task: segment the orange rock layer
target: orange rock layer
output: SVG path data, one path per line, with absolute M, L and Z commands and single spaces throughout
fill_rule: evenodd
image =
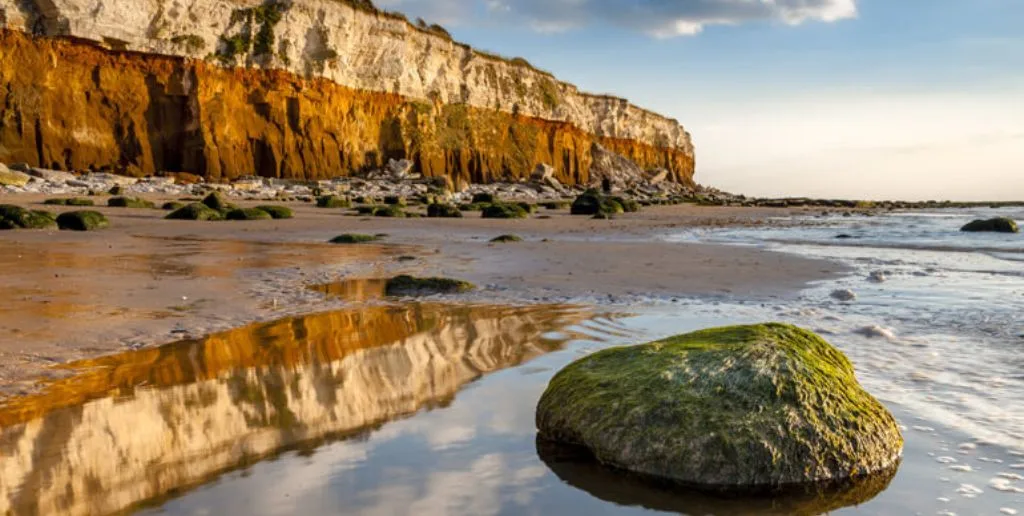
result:
M 555 166 L 557 178 L 568 185 L 590 182 L 591 148 L 596 143 L 632 159 L 644 168 L 666 168 L 674 181 L 692 185 L 694 157 L 682 149 L 662 148 L 636 141 L 597 137 L 567 123 L 526 117 L 458 104 L 431 103 L 392 94 L 353 90 L 325 80 L 307 80 L 279 70 L 228 69 L 199 60 L 107 50 L 88 43 L 64 39 L 33 37 L 16 31 L 0 30 L 0 163 L 22 162 L 61 170 L 112 170 L 146 175 L 165 171 L 194 173 L 216 182 L 248 175 L 295 179 L 325 179 L 383 166 L 390 159 L 410 159 L 425 176 L 446 176 L 456 183 L 486 182 L 528 175 L 539 162 Z

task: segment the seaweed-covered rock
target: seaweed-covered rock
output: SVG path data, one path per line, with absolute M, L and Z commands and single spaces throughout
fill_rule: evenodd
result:
M 56 218 L 56 222 L 61 230 L 82 231 L 91 231 L 105 228 L 109 226 L 109 221 L 103 214 L 95 211 L 73 211 L 61 214 Z
M 376 235 L 358 234 L 342 234 L 330 240 L 330 243 L 337 244 L 353 244 L 373 242 L 381 239 L 382 237 Z
M 169 201 L 162 204 L 161 209 L 167 211 L 175 211 L 187 205 L 182 202 L 176 201 Z
M 571 205 L 571 215 L 597 215 L 602 214 L 611 216 L 612 215 L 624 213 L 625 209 L 615 198 L 609 197 L 594 189 L 589 189 L 577 197 Z
M 227 212 L 225 215 L 225 220 L 238 221 L 270 220 L 273 218 L 270 213 L 257 208 L 238 208 Z
M 532 204 L 527 202 L 519 202 L 515 204 L 520 207 L 529 214 L 533 214 L 538 211 L 538 207 L 536 204 Z
M 212 221 L 224 220 L 221 212 L 211 208 L 206 203 L 192 203 L 178 209 L 167 215 L 166 219 L 175 220 Z
M 1013 233 L 1019 233 L 1019 228 L 1016 222 L 1010 218 L 1002 217 L 985 220 L 975 220 L 962 227 L 960 231 L 967 232 L 990 232 Z
M 56 224 L 55 219 L 53 214 L 49 212 L 36 210 L 29 210 L 13 205 L 0 205 L 0 230 L 25 229 L 46 229 L 52 227 Z
M 655 479 L 714 490 L 763 490 L 801 484 L 838 481 L 887 470 L 897 465 L 904 445 L 897 422 L 884 406 L 859 386 L 849 359 L 817 335 L 791 325 L 763 324 L 704 330 L 638 346 L 607 349 L 568 365 L 553 378 L 538 405 L 536 419 L 541 438 L 586 447 L 601 463 Z
M 108 200 L 108 206 L 111 207 L 150 209 L 155 208 L 155 204 L 153 202 L 139 198 L 118 197 L 114 197 Z
M 431 218 L 462 218 L 463 214 L 459 208 L 453 205 L 447 204 L 431 204 L 427 206 L 427 216 Z
M 277 205 L 263 205 L 255 207 L 269 214 L 274 219 L 290 219 L 294 217 L 293 211 L 288 207 Z
M 351 203 L 348 198 L 332 195 L 318 196 L 316 203 L 318 208 L 346 208 L 350 207 Z
M 571 208 L 570 207 L 572 203 L 568 201 L 549 201 L 541 204 L 545 209 L 550 210 L 559 210 Z
M 94 201 L 90 199 L 78 198 L 54 198 L 45 200 L 43 204 L 47 205 L 70 206 L 78 206 L 85 207 L 94 206 Z
M 202 200 L 202 204 L 211 209 L 219 212 L 231 209 L 231 205 L 217 192 L 213 192 L 208 195 Z
M 472 283 L 446 278 L 421 278 L 405 275 L 401 275 L 388 280 L 385 287 L 385 294 L 389 296 L 407 296 L 462 293 L 470 291 L 476 288 Z
M 472 196 L 471 203 L 474 204 L 492 204 L 497 202 L 497 198 L 494 194 L 488 193 L 477 193 Z
M 507 234 L 505 235 L 501 235 L 490 240 L 491 243 L 511 243 L 522 242 L 523 240 L 520 236 L 511 234 Z
M 529 214 L 527 211 L 517 204 L 492 204 L 482 209 L 482 217 L 492 219 L 518 219 L 527 218 Z
M 620 205 L 625 213 L 634 213 L 640 211 L 641 207 L 640 203 L 633 199 L 619 196 L 614 196 L 609 199 L 613 201 Z
M 458 206 L 460 211 L 469 212 L 479 212 L 486 208 L 486 207 L 490 206 L 490 203 L 463 203 Z
M 387 206 L 379 207 L 373 211 L 373 216 L 377 217 L 400 218 L 404 218 L 408 216 L 399 205 L 387 205 Z

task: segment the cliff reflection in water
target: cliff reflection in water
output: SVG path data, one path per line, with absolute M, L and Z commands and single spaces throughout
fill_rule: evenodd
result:
M 578 309 L 552 306 L 515 308 L 475 306 L 411 305 L 400 307 L 373 307 L 258 324 L 202 339 L 69 364 L 70 377 L 50 383 L 40 395 L 11 400 L 0 408 L 0 514 L 106 514 L 167 496 L 286 449 L 312 448 L 325 441 L 356 435 L 424 408 L 447 404 L 462 386 L 488 372 L 506 368 L 559 348 L 564 342 L 547 336 L 588 317 Z

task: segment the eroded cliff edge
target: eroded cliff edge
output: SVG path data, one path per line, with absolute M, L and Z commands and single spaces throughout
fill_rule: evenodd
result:
M 411 159 L 426 176 L 447 176 L 457 181 L 482 182 L 527 175 L 538 162 L 554 165 L 559 180 L 573 184 L 590 182 L 591 150 L 596 143 L 627 157 L 645 168 L 666 168 L 674 181 L 691 185 L 695 158 L 689 134 L 676 122 L 614 97 L 585 94 L 521 60 L 504 60 L 453 41 L 439 28 L 419 27 L 393 15 L 356 8 L 337 0 L 255 1 L 219 0 L 0 0 L 0 162 L 17 162 L 62 169 L 110 169 L 148 174 L 164 171 L 193 172 L 216 181 L 247 175 L 303 179 L 328 178 L 380 166 L 389 159 Z

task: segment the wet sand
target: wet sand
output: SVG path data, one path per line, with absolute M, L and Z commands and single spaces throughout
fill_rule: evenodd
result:
M 797 210 L 682 206 L 655 207 L 608 222 L 567 215 L 567 211 L 542 211 L 529 220 L 485 220 L 470 212 L 465 219 L 387 219 L 348 216 L 346 210 L 326 210 L 299 203 L 290 203 L 297 216 L 292 220 L 245 222 L 163 221 L 164 211 L 98 207 L 111 219 L 111 228 L 100 232 L 0 231 L 0 281 L 7 295 L 0 314 L 0 397 L 31 392 L 38 377 L 61 374 L 48 366 L 205 335 L 252 322 L 330 309 L 345 304 L 343 298 L 329 297 L 308 287 L 348 278 L 386 277 L 401 273 L 450 276 L 475 282 L 482 288 L 465 299 L 472 302 L 535 302 L 634 303 L 639 299 L 708 296 L 740 297 L 750 301 L 784 298 L 810 282 L 834 277 L 846 270 L 841 265 L 750 248 L 659 242 L 657 237 L 678 228 L 768 224 L 770 218 L 790 214 Z M 345 232 L 385 233 L 389 236 L 379 245 L 337 246 L 324 242 Z M 0 204 L 16 204 L 37 209 L 43 197 L 0 195 Z M 514 232 L 527 241 L 515 244 L 489 244 L 491 237 Z M 68 208 L 46 206 L 57 213 Z M 398 256 L 414 256 L 415 260 L 398 260 Z

